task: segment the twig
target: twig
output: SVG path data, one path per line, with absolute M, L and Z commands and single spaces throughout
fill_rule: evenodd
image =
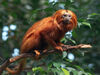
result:
M 35 56 L 36 55 L 34 55 L 31 53 L 23 53 L 25 54 L 21 54 L 18 56 L 10 58 L 3 63 L 0 67 L 0 75 L 2 74 L 3 70 L 5 70 L 7 66 L 16 61 L 20 59 L 27 58 Z M 81 44 L 79 45 L 74 46 L 68 45 L 64 45 L 62 46 L 64 51 L 76 49 L 85 48 L 91 48 L 93 46 L 85 44 Z M 57 52 L 61 53 L 61 51 L 55 50 L 45 50 L 44 52 L 40 54 L 40 57 L 51 53 Z

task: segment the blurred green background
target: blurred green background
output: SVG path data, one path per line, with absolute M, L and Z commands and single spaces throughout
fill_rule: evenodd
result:
M 18 55 L 20 47 L 21 41 L 24 35 L 28 28 L 32 26 L 35 22 L 45 17 L 50 16 L 57 10 L 60 9 L 67 9 L 71 10 L 76 13 L 76 14 L 78 18 L 78 28 L 72 31 L 72 33 L 66 34 L 67 38 L 62 39 L 62 42 L 66 44 L 74 45 L 79 44 L 90 44 L 94 47 L 91 49 L 83 49 L 72 51 L 64 52 L 61 54 L 52 54 L 46 57 L 41 60 L 37 61 L 32 61 L 32 59 L 28 59 L 28 63 L 27 66 L 30 67 L 31 65 L 32 69 L 23 71 L 21 74 L 22 75 L 100 75 L 100 32 L 100 25 L 99 27 L 100 21 L 100 0 L 0 0 L 0 64 L 2 64 L 2 60 L 3 61 L 10 57 Z M 2 75 L 6 75 L 7 72 L 5 70 Z M 41 66 L 40 65 L 41 63 L 45 63 L 45 65 Z M 18 64 L 16 61 L 13 65 Z

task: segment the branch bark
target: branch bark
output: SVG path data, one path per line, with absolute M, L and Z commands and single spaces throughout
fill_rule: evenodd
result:
M 0 66 L 0 75 L 2 74 L 2 72 L 7 68 L 5 67 L 9 67 L 7 66 L 14 62 L 20 59 L 32 57 L 36 56 L 31 53 L 24 53 L 22 54 L 18 55 L 20 56 L 12 57 L 7 60 L 1 65 Z M 91 48 L 93 46 L 85 44 L 84 44 L 80 44 L 75 46 L 67 45 L 63 45 L 62 48 L 63 46 L 63 51 L 66 51 L 75 49 L 86 48 Z M 61 53 L 61 51 L 55 50 L 44 50 L 44 52 L 40 54 L 40 58 L 41 57 L 45 55 L 47 55 L 51 53 L 57 52 Z

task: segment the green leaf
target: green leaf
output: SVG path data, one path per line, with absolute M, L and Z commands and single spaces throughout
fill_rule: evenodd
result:
M 66 38 L 62 38 L 61 41 L 61 42 L 66 41 Z
M 87 73 L 87 75 L 93 75 L 91 73 Z
M 82 24 L 81 22 L 78 22 L 78 25 L 79 29 Z
M 83 24 L 90 27 L 91 29 L 91 24 L 87 22 L 82 22 L 82 24 Z
M 34 72 L 39 71 L 42 73 L 46 73 L 45 72 L 42 67 L 34 67 L 36 68 L 32 68 L 33 73 Z
M 78 74 L 79 75 L 89 75 L 87 73 L 83 71 L 79 71 Z
M 95 16 L 96 15 L 100 15 L 100 14 L 96 13 L 93 13 L 89 15 Z
M 53 62 L 53 66 L 56 67 L 56 68 L 61 66 L 61 63 Z
M 78 71 L 74 70 L 72 70 L 73 74 L 74 75 L 78 75 Z
M 71 63 L 72 61 L 73 60 L 67 59 L 65 59 L 66 61 Z
M 31 75 L 31 73 L 29 72 L 27 72 L 27 75 Z
M 78 21 L 79 22 L 83 22 L 87 20 L 85 19 L 79 18 Z
M 64 75 L 64 73 L 61 69 L 60 67 L 59 70 L 55 68 L 51 68 L 51 72 L 53 72 L 53 74 L 51 75 Z
M 70 73 L 72 70 L 76 70 L 76 69 L 71 67 L 67 67 L 67 68 L 69 71 Z
M 85 52 L 83 51 L 81 53 L 83 57 L 85 54 Z
M 73 43 L 76 44 L 76 41 L 72 39 L 68 39 Z
M 61 38 L 61 42 L 65 44 L 67 41 L 65 37 L 62 39 Z
M 67 52 L 65 51 L 63 51 L 63 57 L 64 59 L 67 55 Z
M 3 1 L 2 4 L 3 5 L 7 7 L 8 5 L 7 1 Z
M 63 68 L 61 68 L 65 75 L 70 75 L 69 71 Z
M 74 65 L 76 68 L 82 71 L 84 71 L 84 69 L 83 69 L 79 66 L 78 65 Z
M 100 16 L 100 14 L 96 13 L 91 13 L 93 14 L 89 14 L 87 19 L 94 19 L 91 17 L 96 16 Z
M 74 2 L 74 0 L 70 0 L 70 2 Z

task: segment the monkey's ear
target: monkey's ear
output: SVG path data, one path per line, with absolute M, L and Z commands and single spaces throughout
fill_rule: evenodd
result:
M 56 13 L 53 15 L 54 24 L 56 24 L 60 23 L 62 16 L 60 14 Z

